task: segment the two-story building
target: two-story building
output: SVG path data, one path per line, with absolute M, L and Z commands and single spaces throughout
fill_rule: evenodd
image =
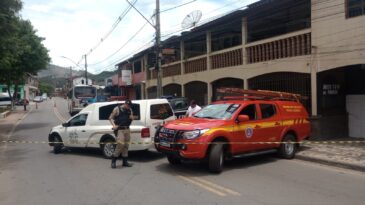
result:
M 313 118 L 314 129 L 317 136 L 330 137 L 344 136 L 365 137 L 365 67 L 365 0 L 262 0 L 248 6 L 245 10 L 239 10 L 192 29 L 177 36 L 173 36 L 163 42 L 163 48 L 175 51 L 163 57 L 162 75 L 163 95 L 176 94 L 195 100 L 202 105 L 208 104 L 220 97 L 216 90 L 221 87 L 233 87 L 249 89 L 258 89 L 282 91 L 297 93 L 308 97 L 304 104 Z M 133 97 L 156 98 L 157 71 L 150 69 L 153 65 L 153 48 L 149 48 L 118 64 L 119 72 L 119 78 L 123 70 L 129 70 L 131 78 L 131 84 L 124 84 L 119 81 L 119 85 L 125 88 L 125 92 Z

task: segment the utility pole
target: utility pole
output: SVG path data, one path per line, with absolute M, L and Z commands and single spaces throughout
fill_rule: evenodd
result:
M 71 89 L 73 85 L 72 72 L 72 66 L 70 66 L 70 78 L 69 89 Z
M 88 85 L 88 81 L 87 72 L 87 55 L 86 54 L 84 55 L 85 61 L 85 73 L 86 85 Z
M 162 58 L 161 51 L 161 41 L 160 22 L 160 1 L 158 0 L 156 0 L 156 23 L 155 27 L 156 31 L 156 46 L 156 64 L 155 68 L 157 71 L 157 98 L 159 98 L 163 95 L 162 88 L 162 79 L 161 60 L 161 56 Z

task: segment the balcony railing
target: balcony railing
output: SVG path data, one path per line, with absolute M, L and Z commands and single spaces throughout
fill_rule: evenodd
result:
M 305 33 L 301 34 L 282 39 L 276 40 L 269 42 L 251 46 L 246 47 L 247 59 L 247 63 L 254 63 L 272 60 L 290 57 L 305 55 L 309 55 L 311 52 L 311 33 Z
M 217 54 L 213 54 L 210 58 L 211 58 L 211 68 L 214 69 L 222 68 L 227 67 L 231 67 L 235 66 L 242 65 L 243 61 L 242 52 L 242 48 L 232 50 L 223 52 Z
M 184 61 L 185 70 L 184 68 L 184 73 L 190 73 L 199 72 L 207 70 L 207 59 L 205 55 L 204 57 L 192 60 L 185 62 Z
M 179 62 L 176 64 L 166 66 L 162 66 L 162 73 L 163 77 L 175 76 L 176 75 L 181 75 L 181 63 Z

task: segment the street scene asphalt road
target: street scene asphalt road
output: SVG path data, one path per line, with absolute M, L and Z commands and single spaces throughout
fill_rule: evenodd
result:
M 47 144 L 21 143 L 8 143 L 0 145 L 0 205 L 7 205 L 40 204 L 38 205 L 59 204 L 172 204 L 332 204 L 364 204 L 365 198 L 365 173 L 326 166 L 298 160 L 283 160 L 270 155 L 239 159 L 227 162 L 224 171 L 218 175 L 209 173 L 203 164 L 196 163 L 186 163 L 176 166 L 170 165 L 164 156 L 154 150 L 130 153 L 130 161 L 134 163 L 133 168 L 123 168 L 119 160 L 117 169 L 110 169 L 110 160 L 104 159 L 99 150 L 71 149 L 57 155 L 53 154 L 51 147 Z M 62 120 L 69 118 L 66 100 L 59 98 L 54 98 L 38 104 L 37 109 L 32 104 L 32 109 L 16 127 L 8 140 L 46 141 L 51 127 L 60 124 Z

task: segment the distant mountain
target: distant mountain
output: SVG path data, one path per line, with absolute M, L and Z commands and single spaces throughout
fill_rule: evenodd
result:
M 47 68 L 47 69 L 38 72 L 38 76 L 41 82 L 44 82 L 52 85 L 55 87 L 62 87 L 67 81 L 70 77 L 71 76 L 71 72 L 70 68 L 58 66 L 57 65 L 49 64 Z M 95 84 L 102 85 L 104 85 L 104 79 L 112 76 L 116 72 L 112 71 L 104 71 L 100 73 L 95 75 L 90 73 L 88 73 L 88 78 L 93 79 Z M 72 77 L 83 76 L 85 75 L 85 72 L 81 70 L 72 70 Z
M 69 78 L 70 76 L 71 71 L 70 68 L 58 66 L 57 65 L 49 64 L 47 68 L 48 69 L 42 70 L 39 72 L 38 73 L 38 77 L 41 78 L 47 77 L 60 78 Z M 72 70 L 72 77 L 84 75 L 84 71 Z M 89 75 L 91 75 L 90 72 Z

